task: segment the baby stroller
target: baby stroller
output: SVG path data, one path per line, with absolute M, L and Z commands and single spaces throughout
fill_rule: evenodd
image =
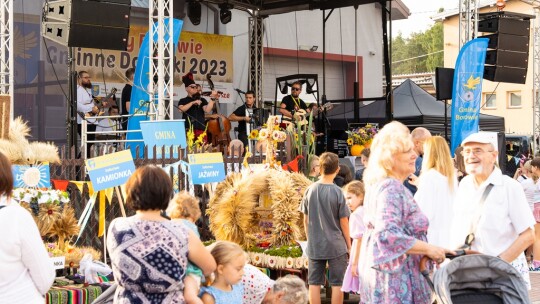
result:
M 530 304 L 527 288 L 521 274 L 511 265 L 497 257 L 480 254 L 472 254 L 473 252 L 460 250 L 456 257 L 451 257 L 451 262 L 437 270 L 433 276 L 433 282 L 429 277 L 429 272 L 426 268 L 428 259 L 425 256 L 420 265 L 422 273 L 435 293 L 437 304 L 519 304 L 523 303 Z

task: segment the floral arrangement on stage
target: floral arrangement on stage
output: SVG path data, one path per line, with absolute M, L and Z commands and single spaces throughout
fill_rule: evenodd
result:
M 296 123 L 287 125 L 287 132 L 292 139 L 291 142 L 290 158 L 294 159 L 300 156 L 308 160 L 304 168 L 304 174 L 308 175 L 312 157 L 309 155 L 315 155 L 316 140 L 313 128 L 313 114 L 311 113 L 306 118 L 307 113 L 302 110 L 295 112 L 294 116 Z
M 207 138 L 207 130 L 206 130 L 202 133 L 195 139 L 195 135 L 193 127 L 193 125 L 192 124 L 186 133 L 187 149 L 189 154 L 190 153 L 201 153 L 206 151 L 211 150 L 211 145 L 207 144 L 205 139 Z
M 358 128 L 350 130 L 351 131 L 346 131 L 349 136 L 346 143 L 350 146 L 355 145 L 361 145 L 363 146 L 370 145 L 373 140 L 373 138 L 378 131 L 377 127 L 370 124 L 368 124 L 363 127 Z
M 378 130 L 376 126 L 369 124 L 365 125 L 367 126 L 357 128 L 346 132 L 348 135 L 347 143 L 349 146 L 356 145 L 369 146 L 372 141 L 374 136 L 377 134 Z
M 287 134 L 280 130 L 279 118 L 276 116 L 270 116 L 267 121 L 266 127 L 261 128 L 258 132 L 258 136 L 257 138 L 260 143 L 265 144 L 266 159 L 266 163 L 272 167 L 281 164 L 277 164 L 275 159 L 277 148 L 278 143 L 284 142 L 287 138 Z M 254 135 L 254 133 L 249 135 Z

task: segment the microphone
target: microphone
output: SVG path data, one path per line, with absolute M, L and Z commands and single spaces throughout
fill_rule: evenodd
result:
M 245 91 L 243 91 L 237 88 L 233 89 L 238 93 L 241 94 L 245 94 Z

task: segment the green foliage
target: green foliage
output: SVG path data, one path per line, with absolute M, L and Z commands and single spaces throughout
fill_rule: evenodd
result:
M 297 258 L 302 256 L 302 250 L 300 246 L 294 245 L 290 246 L 288 245 L 284 245 L 279 247 L 262 248 L 255 246 L 252 247 L 247 250 L 251 252 L 262 253 L 272 256 L 275 256 L 287 258 L 288 257 Z
M 443 66 L 443 52 L 439 52 L 444 48 L 443 31 L 443 27 L 442 23 L 438 22 L 425 32 L 414 33 L 409 37 L 405 39 L 400 32 L 392 41 L 392 74 L 407 74 L 427 72 L 433 72 L 435 68 Z

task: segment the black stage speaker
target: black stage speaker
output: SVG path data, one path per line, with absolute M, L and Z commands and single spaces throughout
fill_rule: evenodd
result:
M 504 12 L 496 12 L 480 14 L 480 20 L 478 26 L 479 32 L 485 32 L 496 33 L 480 37 L 489 39 L 488 47 L 489 49 L 486 55 L 484 74 L 484 78 L 492 81 L 524 84 L 526 81 L 530 35 L 530 20 L 534 16 L 502 11 Z
M 130 19 L 131 0 L 107 0 L 103 1 L 83 0 L 51 0 L 45 2 L 43 9 L 42 36 L 65 46 L 74 47 L 82 47 L 103 49 L 126 50 L 129 31 Z
M 454 69 L 448 68 L 436 67 L 435 75 L 435 79 L 436 99 L 439 100 L 448 100 L 452 99 L 452 93 L 454 73 Z
M 72 5 L 68 42 L 68 46 L 73 47 L 83 47 L 101 49 L 126 50 L 128 37 L 129 33 L 131 0 L 123 0 L 95 1 L 73 0 Z

